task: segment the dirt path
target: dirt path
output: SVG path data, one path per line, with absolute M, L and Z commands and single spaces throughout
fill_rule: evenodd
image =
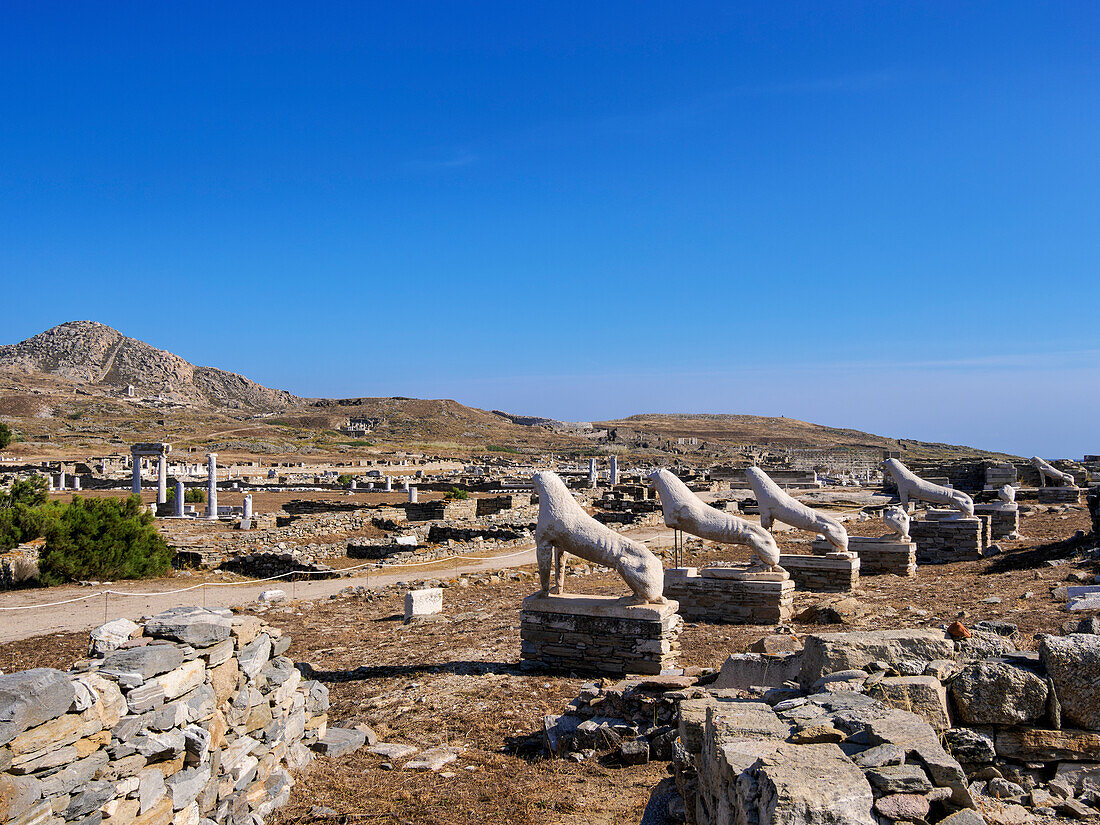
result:
M 485 572 L 536 564 L 534 544 L 510 548 L 507 553 L 477 561 L 445 560 L 430 564 L 404 567 L 365 568 L 352 576 L 308 582 L 279 580 L 257 583 L 212 583 L 193 585 L 185 592 L 173 592 L 189 586 L 183 578 L 157 582 L 132 582 L 92 588 L 73 585 L 0 593 L 0 644 L 43 634 L 89 630 L 109 620 L 122 617 L 135 619 L 181 605 L 199 605 L 211 607 L 236 607 L 254 602 L 263 590 L 282 589 L 292 598 L 313 600 L 327 597 L 349 586 L 381 587 L 404 581 L 451 576 L 458 572 Z M 623 531 L 634 539 L 671 544 L 671 532 L 662 528 L 649 527 Z

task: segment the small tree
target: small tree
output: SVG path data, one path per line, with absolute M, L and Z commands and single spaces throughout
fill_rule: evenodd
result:
M 170 569 L 173 552 L 154 527 L 152 514 L 143 505 L 139 496 L 134 495 L 122 501 L 115 499 L 86 499 L 75 495 L 70 505 L 52 505 L 38 509 L 46 517 L 40 533 L 45 537 L 45 547 L 40 559 L 40 580 L 45 584 L 94 578 L 105 579 L 124 579 L 163 575 Z
M 7 493 L 0 492 L 0 508 L 8 508 L 20 505 L 30 508 L 40 506 L 46 503 L 48 499 L 47 491 L 48 487 L 45 477 L 37 474 L 25 478 L 17 479 Z
M 337 483 L 342 486 L 350 486 L 353 479 L 351 475 L 346 473 L 342 473 L 337 478 Z
M 5 448 L 14 440 L 14 434 L 11 428 L 8 424 L 0 422 L 0 450 Z
M 469 493 L 465 490 L 455 487 L 453 487 L 444 494 L 445 499 L 450 500 L 465 500 L 469 498 Z

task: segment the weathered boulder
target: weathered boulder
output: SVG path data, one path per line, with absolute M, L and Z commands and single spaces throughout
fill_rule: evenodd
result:
M 745 812 L 747 820 L 776 825 L 874 825 L 872 790 L 861 770 L 855 766 L 836 744 L 797 745 L 788 743 L 779 746 L 773 754 L 761 757 L 748 769 L 737 776 L 734 790 L 738 807 Z
M 999 756 L 1027 762 L 1045 762 L 1063 760 L 1095 760 L 1100 753 L 1100 732 L 1066 729 L 1058 730 L 1018 727 L 999 729 L 996 735 L 996 751 Z
M 980 764 L 993 762 L 997 755 L 993 737 L 981 731 L 964 727 L 958 727 L 944 731 L 944 739 L 952 755 L 961 762 Z
M 1039 643 L 1040 658 L 1054 684 L 1055 692 L 1059 701 L 1063 720 L 1085 729 L 1100 730 L 1100 636 L 1089 634 L 1073 634 L 1061 637 L 1048 635 L 1041 636 Z
M 155 638 L 163 638 L 185 643 L 197 648 L 208 647 L 229 637 L 232 626 L 232 615 L 230 611 L 222 609 L 210 609 L 183 606 L 169 609 L 148 620 L 145 625 L 145 634 Z
M 101 671 L 113 673 L 131 673 L 139 675 L 144 680 L 175 669 L 183 664 L 184 658 L 183 650 L 175 645 L 169 644 L 153 644 L 129 649 L 116 650 L 107 655 L 101 665 Z
M 737 689 L 742 690 L 757 686 L 779 687 L 789 680 L 798 680 L 801 666 L 801 653 L 796 652 L 777 655 L 754 653 L 732 654 L 723 664 L 720 673 L 713 685 L 714 689 Z
M 73 703 L 76 693 L 68 675 L 50 668 L 37 668 L 6 675 L 0 677 L 0 745 L 6 744 L 25 730 L 60 716 L 68 710 Z
M 892 667 L 905 660 L 925 662 L 955 658 L 954 643 L 941 631 L 915 629 L 904 630 L 861 631 L 846 633 L 814 634 L 806 639 L 802 657 L 800 680 L 803 689 L 808 689 L 824 675 L 838 671 L 857 669 L 867 670 L 873 663 L 884 662 Z
M 931 676 L 885 677 L 868 689 L 867 693 L 886 705 L 914 712 L 923 718 L 938 732 L 942 732 L 950 728 L 946 691 L 939 680 Z
M 914 793 L 925 793 L 932 790 L 932 784 L 922 769 L 914 765 L 894 765 L 870 769 L 866 771 L 867 778 L 873 787 L 883 794 Z
M 964 667 L 951 684 L 950 692 L 960 721 L 967 725 L 1010 725 L 1031 723 L 1043 716 L 1046 710 L 1048 688 L 1046 680 L 1031 671 L 1006 661 L 991 660 L 974 662 Z
M 108 622 L 92 630 L 90 636 L 90 654 L 95 655 L 101 655 L 115 649 L 139 633 L 141 626 L 126 618 L 120 618 Z

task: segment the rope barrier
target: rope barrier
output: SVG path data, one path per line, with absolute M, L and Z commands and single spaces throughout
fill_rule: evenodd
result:
M 235 582 L 205 582 L 185 588 L 165 591 L 144 592 L 105 590 L 97 591 L 81 597 L 50 603 L 5 607 L 0 607 L 0 611 L 13 611 L 39 609 L 60 606 L 109 595 L 145 598 L 172 595 L 209 587 L 226 587 L 254 585 L 294 576 L 331 575 L 332 571 L 320 571 L 302 570 L 288 572 L 266 578 Z M 409 567 L 416 567 L 453 561 L 489 561 L 511 558 L 532 552 L 532 548 L 514 553 L 499 556 L 483 557 L 450 556 L 419 562 L 386 565 L 370 562 L 348 568 L 341 569 L 335 572 L 346 573 L 370 567 L 376 570 L 385 571 Z

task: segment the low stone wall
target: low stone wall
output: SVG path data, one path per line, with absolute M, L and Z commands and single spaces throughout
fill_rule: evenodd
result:
M 616 674 L 656 674 L 673 667 L 680 648 L 678 640 L 682 625 L 675 600 L 663 605 L 625 605 L 623 600 L 605 596 L 555 595 L 542 596 L 535 594 L 523 600 L 521 615 L 521 658 L 526 666 L 542 667 L 557 671 L 597 672 Z
M 1039 504 L 1080 504 L 1081 489 L 1077 487 L 1061 486 L 1038 487 L 1037 494 Z
M 917 548 L 917 560 L 922 563 L 943 563 L 967 559 L 981 558 L 982 550 L 988 545 L 984 537 L 982 517 L 945 519 L 928 518 L 911 520 L 909 533 Z M 991 520 L 985 515 L 986 523 Z
M 476 508 L 475 515 L 479 517 L 492 515 L 522 507 L 530 506 L 532 497 L 528 494 L 508 494 L 499 496 L 476 499 Z
M 336 578 L 339 574 L 333 568 L 307 560 L 290 553 L 254 553 L 231 558 L 220 565 L 220 569 L 246 576 L 262 579 L 287 574 L 302 573 L 301 577 L 292 577 L 308 581 Z
M 749 624 L 773 624 L 788 621 L 792 614 L 795 585 L 793 581 L 760 581 L 723 578 L 721 568 L 703 569 L 701 573 L 696 567 L 665 569 L 664 596 L 678 601 L 680 612 L 686 619 Z
M 991 520 L 990 536 L 993 541 L 1018 535 L 1019 527 L 1019 505 L 1002 502 L 985 504 L 975 504 L 974 511 L 976 516 L 989 516 Z
M 825 555 L 781 554 L 779 563 L 790 575 L 797 589 L 816 592 L 849 592 L 858 586 L 861 564 L 861 560 L 857 557 L 831 554 Z
M 14 825 L 61 825 L 64 821 L 89 825 L 197 825 L 203 819 L 221 823 L 256 823 L 287 801 L 293 781 L 290 771 L 311 761 L 308 746 L 327 734 L 328 688 L 317 682 L 305 682 L 285 653 L 291 639 L 253 616 L 235 616 L 225 609 L 174 608 L 140 625 L 121 618 L 93 631 L 91 657 L 68 672 L 41 668 L 0 676 L 0 821 Z
M 429 521 L 444 520 L 451 521 L 476 518 L 477 512 L 477 501 L 473 499 L 463 500 L 440 500 L 402 504 L 407 521 Z

